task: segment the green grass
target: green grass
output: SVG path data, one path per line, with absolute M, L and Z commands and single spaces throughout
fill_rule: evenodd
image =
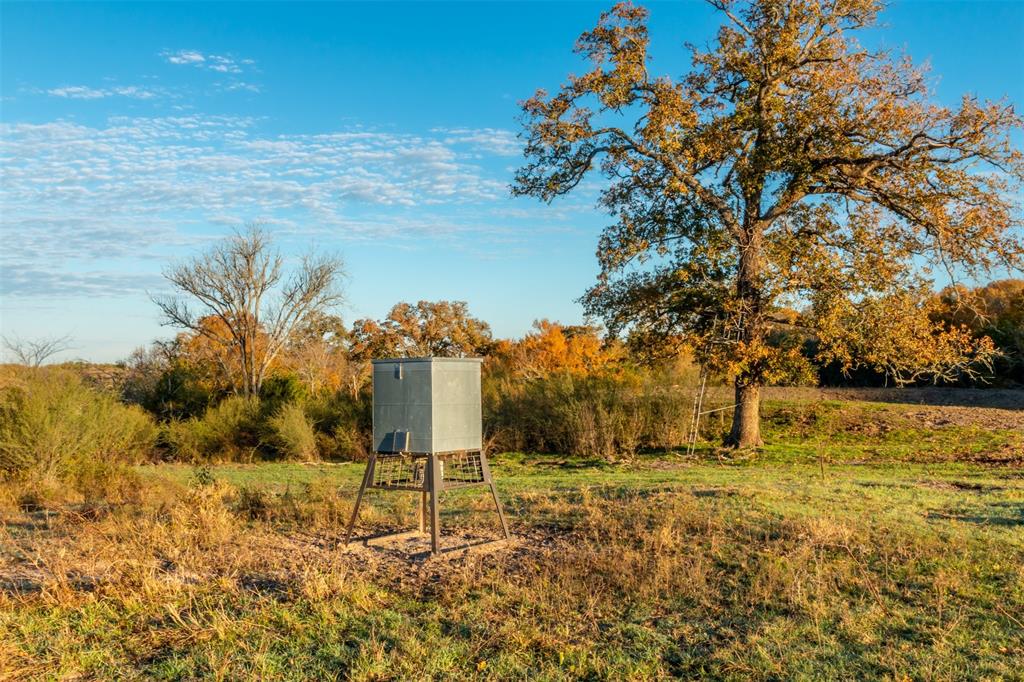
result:
M 492 457 L 492 469 L 509 508 L 528 515 L 531 497 L 539 495 L 577 504 L 586 494 L 610 498 L 632 495 L 642 496 L 663 493 L 700 495 L 723 492 L 781 513 L 856 519 L 868 514 L 898 520 L 903 524 L 930 525 L 939 514 L 966 524 L 962 529 L 972 532 L 1006 532 L 1010 540 L 1020 541 L 1024 517 L 1024 473 L 1019 469 L 944 462 L 930 464 L 894 462 L 857 465 L 826 465 L 824 479 L 817 464 L 785 463 L 773 459 L 761 465 L 749 461 L 724 463 L 690 460 L 678 455 L 643 456 L 634 462 L 613 464 L 549 455 L 505 454 Z M 235 487 L 256 486 L 278 494 L 300 491 L 304 485 L 338 489 L 345 495 L 354 495 L 365 466 L 359 463 L 325 464 L 266 463 L 262 464 L 225 464 L 210 469 L 215 478 Z M 177 486 L 187 486 L 195 476 L 195 468 L 185 465 L 163 465 L 139 468 L 145 479 L 171 482 Z M 371 491 L 378 506 L 388 506 L 392 499 L 413 496 Z M 452 503 L 481 493 L 468 490 L 445 493 Z
M 166 465 L 139 468 L 148 493 L 144 501 L 90 521 L 59 515 L 48 530 L 20 525 L 26 518 L 9 511 L 11 551 L 46 568 L 37 592 L 0 592 L 0 678 L 53 679 L 663 679 L 672 677 L 738 679 L 1024 679 L 1024 472 L 1019 465 L 978 463 L 1019 443 L 1019 434 L 952 425 L 929 429 L 912 425 L 911 408 L 865 405 L 817 407 L 773 405 L 765 434 L 773 443 L 758 454 L 722 458 L 706 443 L 693 458 L 681 453 L 650 455 L 614 464 L 549 455 L 505 454 L 492 461 L 514 532 L 523 539 L 513 550 L 416 564 L 334 549 L 363 465 L 258 464 L 212 466 L 213 485 L 198 486 L 192 466 Z M 495 519 L 478 489 L 445 494 L 443 524 L 452 529 L 494 529 Z M 370 492 L 363 529 L 412 526 L 413 494 Z M 242 489 L 262 495 L 258 519 L 239 495 Z

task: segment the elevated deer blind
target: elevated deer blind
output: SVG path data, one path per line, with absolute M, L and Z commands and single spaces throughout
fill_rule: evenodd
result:
M 373 361 L 373 432 L 374 450 L 369 459 L 346 533 L 346 545 L 351 537 L 363 496 L 367 489 L 420 492 L 419 531 L 425 533 L 429 517 L 432 553 L 438 553 L 440 536 L 439 497 L 442 490 L 477 485 L 489 487 L 505 539 L 509 537 L 507 525 L 482 445 L 480 358 L 406 358 Z

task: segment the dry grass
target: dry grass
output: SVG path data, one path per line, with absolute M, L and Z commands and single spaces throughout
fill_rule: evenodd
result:
M 719 462 L 707 442 L 693 459 L 677 454 L 643 455 L 621 464 L 554 456 L 504 455 L 494 465 L 517 539 L 494 551 L 411 561 L 396 548 L 337 547 L 361 471 L 360 464 L 241 464 L 199 468 L 176 465 L 139 467 L 126 493 L 97 498 L 61 489 L 0 487 L 0 679 L 665 679 L 674 677 L 732 679 L 1024 679 L 1024 441 L 1014 419 L 976 408 L 784 401 L 768 405 L 765 426 L 769 447 Z M 465 538 L 497 534 L 487 496 L 460 490 L 445 496 L 446 531 Z M 363 507 L 361 533 L 412 527 L 415 496 L 374 493 Z M 974 410 L 972 418 L 950 417 L 950 410 Z
M 497 464 L 519 542 L 493 552 L 409 563 L 391 554 L 336 547 L 359 467 L 260 467 L 213 469 L 184 486 L 153 475 L 141 502 L 82 515 L 69 507 L 23 513 L 5 497 L 0 559 L 0 678 L 423 679 L 441 677 L 496 679 L 657 679 L 671 677 L 758 678 L 1019 679 L 1024 648 L 1024 480 L 1017 469 L 980 469 L 958 465 L 832 468 L 823 483 L 805 466 L 722 467 L 665 459 L 620 467 L 519 458 Z M 465 492 L 452 495 L 445 518 L 449 528 L 468 533 L 494 532 L 486 498 Z M 412 496 L 374 494 L 362 530 L 409 526 L 414 513 Z M 306 483 L 289 482 L 311 470 L 324 472 Z

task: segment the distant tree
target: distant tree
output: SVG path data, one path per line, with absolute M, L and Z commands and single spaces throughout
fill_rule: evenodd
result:
M 210 379 L 212 374 L 220 379 L 219 368 L 202 365 L 195 361 L 183 350 L 185 334 L 179 334 L 176 338 L 164 341 L 157 341 L 147 348 L 138 348 L 125 360 L 120 363 L 126 370 L 121 389 L 121 398 L 127 402 L 138 404 L 161 420 L 184 419 L 201 415 L 213 401 L 222 396 L 229 387 Z
M 930 319 L 931 267 L 975 277 L 997 266 L 1022 267 L 1024 246 L 1014 230 L 1022 223 L 1013 192 L 1024 176 L 1024 164 L 1009 135 L 1022 124 L 1010 103 L 983 103 L 967 96 L 953 109 L 931 102 L 926 75 L 905 57 L 862 48 L 851 34 L 876 24 L 879 0 L 710 0 L 724 20 L 714 43 L 706 49 L 691 47 L 693 70 L 679 81 L 649 73 L 647 10 L 627 3 L 617 5 L 577 41 L 576 51 L 592 61 L 592 71 L 570 78 L 554 96 L 541 91 L 523 104 L 527 164 L 517 172 L 513 192 L 548 201 L 574 190 L 594 170 L 609 179 L 599 201 L 617 221 L 603 232 L 597 251 L 602 274 L 583 299 L 589 312 L 603 317 L 612 333 L 628 328 L 685 338 L 704 362 L 734 377 L 736 406 L 728 442 L 738 446 L 760 445 L 760 388 L 783 372 L 785 350 L 766 343 L 771 330 L 788 322 L 775 315 L 780 305 L 812 305 L 807 321 L 818 338 L 821 359 L 850 367 L 864 360 L 890 371 L 897 381 L 968 373 L 991 359 L 992 344 Z
M 529 332 L 521 339 L 509 342 L 501 342 L 497 353 L 511 375 L 527 378 L 540 378 L 556 372 L 565 372 L 573 374 L 585 374 L 603 369 L 624 356 L 620 347 L 605 347 L 597 327 L 564 325 L 544 319 L 533 322 L 533 331 Z
M 1024 279 L 1004 279 L 974 288 L 958 285 L 948 287 L 938 294 L 934 302 L 936 309 L 932 316 L 946 324 L 966 327 L 976 336 L 990 338 L 1000 354 L 994 361 L 994 376 L 996 380 L 1024 382 Z
M 24 339 L 14 336 L 2 336 L 3 346 L 12 354 L 18 363 L 31 367 L 38 367 L 55 355 L 71 348 L 71 338 L 69 334 L 57 337 L 44 337 L 36 339 Z
M 177 295 L 153 298 L 163 313 L 165 324 L 186 329 L 202 337 L 233 359 L 239 390 L 245 395 L 257 395 L 270 368 L 296 330 L 314 316 L 332 308 L 343 300 L 338 287 L 343 267 L 337 257 L 308 255 L 302 258 L 297 269 L 286 276 L 284 259 L 272 246 L 270 237 L 259 225 L 251 225 L 213 246 L 206 254 L 166 269 L 163 276 L 179 291 Z M 219 320 L 218 324 L 210 324 L 210 316 Z
M 221 343 L 220 339 L 231 338 L 231 331 L 227 323 L 218 315 L 205 315 L 197 320 L 196 329 L 179 333 L 176 338 L 178 355 L 176 359 L 179 365 L 188 368 L 193 376 L 200 379 L 204 389 L 214 394 L 237 393 L 244 390 L 244 381 L 245 371 L 240 357 L 233 345 Z M 260 327 L 251 342 L 256 353 L 266 350 L 267 345 L 266 333 Z M 268 367 L 268 371 L 273 367 L 272 363 Z
M 125 368 L 125 376 L 122 388 L 122 398 L 127 402 L 144 406 L 156 392 L 160 380 L 170 367 L 172 355 L 169 347 L 173 344 L 159 341 L 148 347 L 141 346 L 134 349 L 128 357 L 118 363 Z
M 312 395 L 327 390 L 334 390 L 350 385 L 348 349 L 349 333 L 339 315 L 319 314 L 310 317 L 302 326 L 296 329 L 286 349 L 283 363 L 295 371 Z
M 493 342 L 489 324 L 470 315 L 466 302 L 439 301 L 435 302 L 421 301 L 414 305 L 405 302 L 395 305 L 384 320 L 378 322 L 368 319 L 356 320 L 351 331 L 353 356 L 365 360 L 378 357 L 424 357 L 429 356 L 458 357 L 485 355 Z

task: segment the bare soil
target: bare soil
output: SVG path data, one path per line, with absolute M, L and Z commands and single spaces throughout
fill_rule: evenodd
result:
M 934 387 L 882 388 L 833 388 L 769 387 L 763 390 L 763 398 L 770 400 L 816 400 L 859 401 L 940 406 L 956 406 L 968 408 L 992 408 L 1024 412 L 1024 389 L 989 389 Z M 1024 420 L 1024 414 L 1018 414 L 1018 419 Z
M 822 388 L 800 387 L 766 387 L 761 394 L 765 401 L 785 401 L 808 402 L 833 401 L 887 403 L 910 406 L 921 406 L 920 410 L 908 411 L 907 415 L 919 419 L 923 428 L 940 428 L 946 426 L 975 426 L 988 429 L 1024 429 L 1024 389 L 980 389 L 933 387 L 919 388 Z M 732 401 L 732 388 L 722 386 L 709 388 L 706 400 L 710 402 Z

